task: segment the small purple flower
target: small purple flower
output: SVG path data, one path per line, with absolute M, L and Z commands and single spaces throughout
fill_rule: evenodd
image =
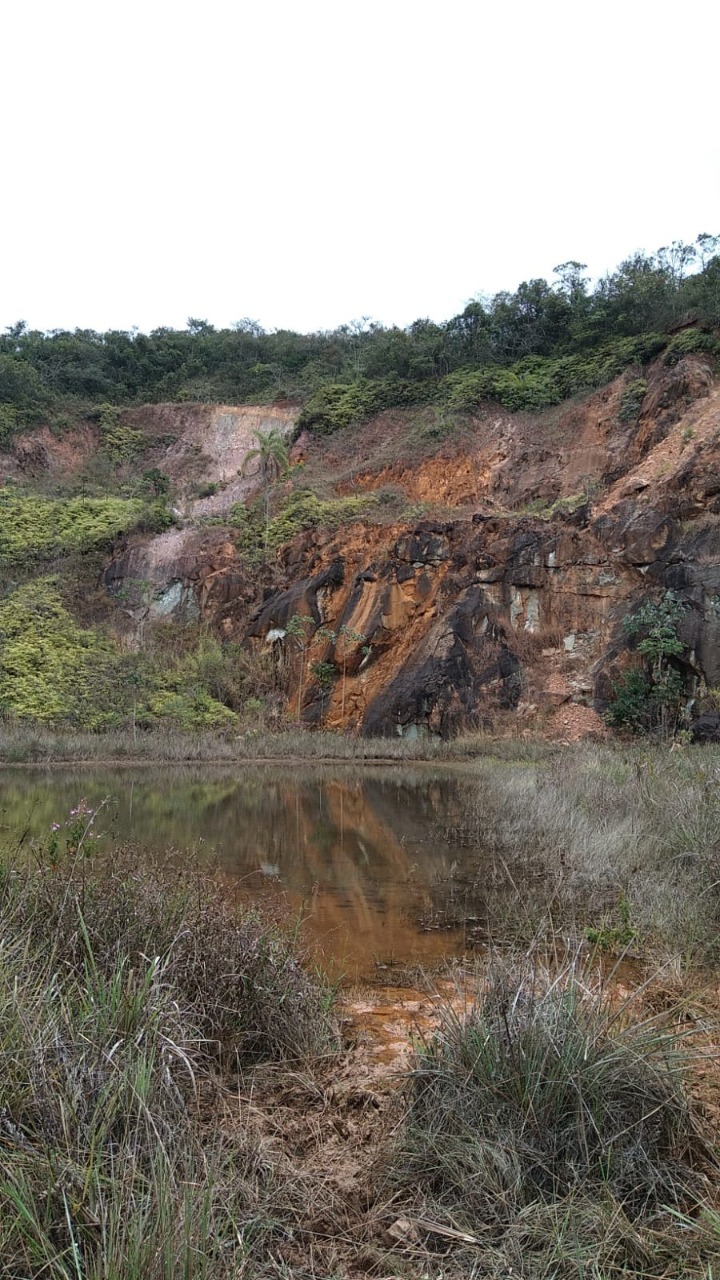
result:
M 60 828 L 60 824 L 56 823 L 53 823 L 51 828 L 52 832 L 57 832 Z

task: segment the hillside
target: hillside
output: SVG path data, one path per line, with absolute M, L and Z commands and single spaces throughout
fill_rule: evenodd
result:
M 5 719 L 96 729 L 166 724 L 188 730 L 281 725 L 293 720 L 371 735 L 450 735 L 475 727 L 564 738 L 605 733 L 607 715 L 620 730 L 715 733 L 720 725 L 719 617 L 720 421 L 716 372 L 720 345 L 720 238 L 700 235 L 695 246 L 674 245 L 650 258 L 637 254 L 591 290 L 578 263 L 563 264 L 553 285 L 539 279 L 469 307 L 442 326 L 421 320 L 404 331 L 361 322 L 326 335 L 266 334 L 247 322 L 227 332 L 193 319 L 185 332 L 40 334 L 19 323 L 0 338 L 0 710 Z
M 257 458 L 244 463 L 259 430 L 293 435 L 299 411 L 290 407 L 168 405 L 122 410 L 116 428 L 143 440 L 142 475 L 154 470 L 171 484 L 167 520 L 146 523 L 158 497 L 123 498 L 140 463 L 112 464 L 117 497 L 134 529 L 111 524 L 98 542 L 79 549 L 37 547 L 25 565 L 15 552 L 15 588 L 0 611 L 23 594 L 22 577 L 53 579 L 77 631 L 69 649 L 96 635 L 105 665 L 120 662 L 121 676 L 135 681 L 134 714 L 148 723 L 168 716 L 188 727 L 227 722 L 231 710 L 291 717 L 368 734 L 453 733 L 479 724 L 500 731 L 523 728 L 563 738 L 605 732 L 603 716 L 624 669 L 634 661 L 621 623 L 639 602 L 671 590 L 684 604 L 682 669 L 687 693 L 720 685 L 718 548 L 720 544 L 720 393 L 710 359 L 695 352 L 670 362 L 666 352 L 646 366 L 644 392 L 632 415 L 622 411 L 637 375 L 633 369 L 594 393 L 539 413 L 511 413 L 489 403 L 474 414 L 443 415 L 433 408 L 388 410 L 330 436 L 300 433 L 291 448 L 292 472 L 271 488 L 267 554 Z M 4 459 L 3 503 L 68 503 L 63 497 L 108 465 L 101 430 L 88 422 L 57 439 L 46 426 L 22 434 Z M 96 722 L 117 723 L 130 713 L 119 694 Z M 85 497 L 80 510 L 104 500 Z

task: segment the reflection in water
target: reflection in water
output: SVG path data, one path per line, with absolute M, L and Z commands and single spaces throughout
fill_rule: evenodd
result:
M 250 900 L 280 899 L 293 915 L 303 915 L 305 933 L 325 963 L 352 976 L 368 972 L 376 964 L 431 962 L 463 951 L 468 943 L 463 928 L 449 923 L 471 917 L 478 923 L 485 914 L 476 888 L 478 851 L 453 847 L 444 833 L 459 823 L 474 786 L 463 772 L 422 768 L 381 769 L 337 767 L 331 770 L 244 766 L 240 775 L 218 768 L 113 769 L 0 770 L 0 820 L 8 840 L 26 827 L 32 838 L 43 840 L 54 823 L 62 823 L 82 797 L 93 807 L 107 800 L 97 824 L 112 839 L 137 841 L 151 850 L 188 849 L 202 862 L 214 857 Z

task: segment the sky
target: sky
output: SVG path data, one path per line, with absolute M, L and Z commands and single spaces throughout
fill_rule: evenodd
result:
M 388 325 L 449 318 L 480 293 L 494 293 L 577 258 L 595 279 L 633 252 L 720 231 L 720 139 L 717 97 L 720 6 L 715 0 L 688 0 L 680 7 L 639 0 L 491 0 L 122 0 L 5 0 L 0 17 L 0 108 L 2 112 L 0 330 L 22 318 L 37 329 L 183 327 L 191 315 L 223 328 L 248 316 L 268 329 L 324 330 L 366 316 Z

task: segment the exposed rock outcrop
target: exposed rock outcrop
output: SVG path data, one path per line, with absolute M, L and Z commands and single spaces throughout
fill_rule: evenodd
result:
M 602 713 L 629 655 L 621 621 L 639 601 L 671 589 L 684 601 L 688 672 L 720 685 L 720 390 L 704 360 L 688 355 L 673 368 L 655 363 L 637 422 L 622 422 L 618 413 L 627 377 L 569 407 L 534 418 L 490 410 L 473 424 L 473 434 L 424 460 L 384 462 L 382 443 L 407 427 L 408 415 L 381 414 L 357 446 L 353 480 L 339 486 L 351 493 L 393 484 L 410 499 L 427 501 L 434 491 L 444 518 L 307 531 L 282 550 L 260 574 L 245 567 L 228 530 L 173 532 L 151 542 L 138 539 L 121 549 L 106 575 L 112 589 L 134 577 L 152 582 L 156 599 L 173 584 L 181 610 L 191 597 L 196 614 L 250 644 L 263 644 L 295 615 L 309 617 L 306 657 L 335 666 L 335 683 L 321 692 L 309 678 L 303 703 L 306 719 L 373 733 L 449 733 L 504 716 L 560 736 L 603 731 Z M 341 444 L 306 442 L 308 456 L 333 458 Z M 379 460 L 374 466 L 367 441 L 374 441 Z

